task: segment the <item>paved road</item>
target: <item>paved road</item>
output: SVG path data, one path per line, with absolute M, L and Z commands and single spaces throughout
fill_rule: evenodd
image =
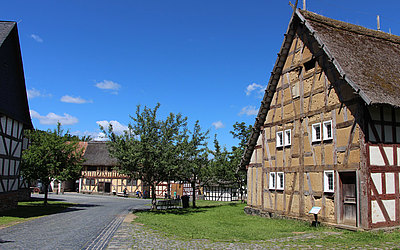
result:
M 50 195 L 49 198 L 78 204 L 61 213 L 47 216 L 23 223 L 19 224 L 0 230 L 0 249 L 102 249 L 106 246 L 109 240 L 122 222 L 124 217 L 132 209 L 144 209 L 149 208 L 149 201 L 145 200 L 107 196 L 88 195 L 76 194 L 65 194 L 63 195 Z

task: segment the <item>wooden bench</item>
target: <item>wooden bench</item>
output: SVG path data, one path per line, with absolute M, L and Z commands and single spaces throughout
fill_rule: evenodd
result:
M 124 197 L 128 197 L 128 196 L 127 192 L 126 194 L 122 192 L 118 192 L 117 195 L 117 196 Z

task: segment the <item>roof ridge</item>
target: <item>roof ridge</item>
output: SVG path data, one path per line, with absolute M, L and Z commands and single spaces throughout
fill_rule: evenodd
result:
M 330 26 L 331 27 L 363 35 L 381 39 L 395 43 L 400 43 L 400 36 L 399 36 L 381 31 L 371 29 L 358 25 L 326 17 L 310 11 L 304 10 L 299 9 L 300 13 L 307 19 Z

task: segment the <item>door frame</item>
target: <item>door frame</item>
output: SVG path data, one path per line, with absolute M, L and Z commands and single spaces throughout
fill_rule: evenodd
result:
M 344 212 L 343 201 L 343 186 L 341 176 L 342 173 L 354 173 L 355 175 L 355 181 L 356 209 L 356 227 L 360 227 L 360 194 L 359 175 L 359 171 L 357 170 L 340 170 L 342 171 L 337 171 L 336 178 L 337 176 L 337 195 L 338 193 L 337 201 L 336 205 L 337 204 L 338 208 L 336 211 L 338 212 L 337 216 L 337 220 L 338 224 L 346 225 L 342 222 L 344 222 L 343 217 Z

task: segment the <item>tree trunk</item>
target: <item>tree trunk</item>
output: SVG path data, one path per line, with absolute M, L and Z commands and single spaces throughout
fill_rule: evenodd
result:
M 166 198 L 170 199 L 171 197 L 171 191 L 170 184 L 170 180 L 168 180 L 167 183 L 167 197 Z
M 194 209 L 196 206 L 196 179 L 194 175 L 194 179 L 191 184 L 192 186 L 192 203 Z
M 156 187 L 155 183 L 152 183 L 151 185 L 152 205 L 152 210 L 157 210 L 156 201 Z
M 47 206 L 48 204 L 48 190 L 49 184 L 43 184 L 44 186 L 44 206 Z
M 245 202 L 244 197 L 244 191 L 245 191 L 243 187 L 244 185 L 244 183 L 242 179 L 240 182 L 240 187 L 241 199 L 241 203 L 244 203 Z

